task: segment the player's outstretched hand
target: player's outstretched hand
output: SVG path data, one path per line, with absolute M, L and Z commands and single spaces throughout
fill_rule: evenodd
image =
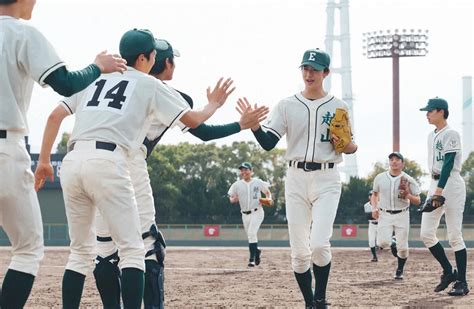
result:
M 97 55 L 94 62 L 99 68 L 102 74 L 103 73 L 107 73 L 118 72 L 122 73 L 127 70 L 126 62 L 127 61 L 120 56 L 121 55 L 115 54 L 108 54 L 107 51 L 103 51 Z
M 49 163 L 43 163 L 39 162 L 34 175 L 35 180 L 34 187 L 35 191 L 39 191 L 44 185 L 46 178 L 48 178 L 52 183 L 54 180 L 54 170 L 51 164 Z
M 380 219 L 379 218 L 379 210 L 377 209 L 375 210 L 373 210 L 372 213 L 372 218 L 374 218 L 376 220 Z
M 231 88 L 233 81 L 231 78 L 227 78 L 223 83 L 223 78 L 220 78 L 216 84 L 213 90 L 211 92 L 211 87 L 207 87 L 207 95 L 208 101 L 209 103 L 213 103 L 218 105 L 218 107 L 222 106 L 225 102 L 230 94 L 235 90 L 235 86 Z
M 269 108 L 265 106 L 258 107 L 256 103 L 253 109 L 247 99 L 243 98 L 242 100 L 240 97 L 237 103 L 236 109 L 241 116 L 239 123 L 242 130 L 259 126 L 260 122 L 266 119 L 269 112 Z

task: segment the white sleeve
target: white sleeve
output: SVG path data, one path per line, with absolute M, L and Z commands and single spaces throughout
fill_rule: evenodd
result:
M 287 126 L 283 101 L 280 101 L 274 109 L 271 114 L 267 122 L 267 123 L 262 126 L 265 130 L 271 132 L 275 135 L 280 139 L 286 134 Z
M 454 130 L 449 130 L 445 135 L 443 139 L 443 147 L 445 151 L 445 153 L 459 152 L 461 149 L 461 141 L 460 136 L 458 132 Z
M 50 42 L 36 29 L 30 26 L 25 26 L 25 30 L 24 35 L 25 37 L 18 53 L 18 60 L 20 64 L 28 73 L 28 75 L 42 86 L 44 87 L 48 86 L 43 82 L 49 75 L 53 71 L 60 67 L 65 66 L 64 62 L 60 59 Z
M 153 101 L 153 106 L 152 108 L 157 119 L 168 127 L 172 128 L 184 114 L 190 110 L 189 106 L 179 93 L 165 86 L 162 82 L 157 80 Z
M 74 96 L 69 97 L 65 97 L 58 103 L 71 115 L 75 113 L 77 109 L 77 105 L 78 99 L 77 100 L 78 95 L 76 94 L 72 95 Z
M 235 194 L 235 184 L 237 183 L 233 183 L 229 189 L 228 191 L 228 195 L 230 196 L 234 194 Z
M 373 182 L 373 192 L 379 193 L 378 192 L 380 191 L 379 185 L 378 181 L 379 183 L 379 176 L 380 174 L 376 176 Z

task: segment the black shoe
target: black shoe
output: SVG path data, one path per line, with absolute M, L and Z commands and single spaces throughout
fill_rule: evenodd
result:
M 453 285 L 452 289 L 448 292 L 448 295 L 453 296 L 463 296 L 468 294 L 469 293 L 469 289 L 466 281 L 461 281 L 457 280 Z
M 395 257 L 398 257 L 397 252 L 398 254 L 396 239 L 394 238 L 392 238 L 392 242 L 390 247 L 392 255 Z
M 253 260 L 249 260 L 248 267 L 254 267 L 256 264 Z
M 445 274 L 443 273 L 440 278 L 440 283 L 436 286 L 434 290 L 435 292 L 439 292 L 445 290 L 449 285 L 451 283 L 457 280 L 457 272 L 455 269 L 454 272 L 450 274 Z
M 255 265 L 259 266 L 258 265 L 260 264 L 261 260 L 260 258 L 261 254 L 261 250 L 259 249 L 257 249 L 255 260 Z
M 397 269 L 395 274 L 394 279 L 399 280 L 403 280 L 403 270 Z
M 313 304 L 313 308 L 316 309 L 324 309 L 328 308 L 329 305 L 332 305 L 325 300 L 327 299 L 318 299 L 320 300 L 315 300 Z
M 372 262 L 378 262 L 378 258 L 377 257 L 373 257 L 371 261 Z

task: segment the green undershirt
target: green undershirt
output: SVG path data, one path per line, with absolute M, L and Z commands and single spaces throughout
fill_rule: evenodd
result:
M 101 72 L 99 68 L 96 64 L 92 64 L 81 70 L 75 71 L 68 71 L 65 66 L 59 68 L 49 74 L 44 81 L 47 84 L 56 92 L 61 95 L 68 97 L 84 89 L 97 79 L 100 76 Z
M 441 171 L 439 180 L 437 186 L 444 189 L 445 186 L 452 170 L 454 165 L 454 161 L 456 154 L 455 152 L 445 153 L 443 165 Z
M 252 131 L 258 142 L 264 150 L 269 151 L 273 149 L 276 145 L 278 143 L 279 139 L 277 136 L 270 132 L 267 132 L 263 131 L 261 127 L 256 131 Z
M 192 129 L 189 129 L 189 132 L 203 141 L 207 141 L 222 138 L 240 132 L 241 130 L 240 126 L 238 122 L 234 122 L 229 124 L 219 125 L 208 125 L 203 123 L 196 128 Z

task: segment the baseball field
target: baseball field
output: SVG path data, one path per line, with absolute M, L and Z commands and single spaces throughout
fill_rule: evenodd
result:
M 303 308 L 304 304 L 291 269 L 289 248 L 263 248 L 262 263 L 253 269 L 247 268 L 248 248 L 239 247 L 169 247 L 167 251 L 165 279 L 165 304 L 167 308 Z M 396 266 L 396 260 L 388 250 L 379 252 L 379 262 L 370 262 L 371 254 L 367 248 L 333 248 L 332 267 L 328 289 L 328 300 L 332 304 L 331 308 L 345 307 L 412 308 L 474 308 L 474 291 L 463 297 L 450 297 L 446 292 L 434 293 L 433 288 L 439 281 L 440 269 L 435 260 L 429 255 L 428 250 L 420 248 L 411 249 L 405 272 L 405 280 L 395 281 L 393 277 Z M 64 247 L 47 247 L 45 256 L 26 308 L 59 308 L 61 304 L 61 280 L 67 258 L 68 250 Z M 92 272 L 87 278 L 82 300 L 83 308 L 101 308 L 100 298 L 96 290 Z M 474 249 L 468 249 L 468 280 L 471 291 L 474 287 L 474 258 Z M 8 247 L 0 247 L 1 275 L 3 279 L 10 256 Z M 448 249 L 446 254 L 454 264 L 454 253 Z

